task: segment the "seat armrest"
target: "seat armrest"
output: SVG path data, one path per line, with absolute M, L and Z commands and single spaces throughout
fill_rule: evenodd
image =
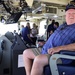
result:
M 75 56 L 75 51 L 72 51 L 62 50 L 58 53 L 61 54 L 68 55 Z
M 50 57 L 49 61 L 49 65 L 51 70 L 52 75 L 59 75 L 58 69 L 57 66 L 57 60 L 60 58 L 72 59 L 75 60 L 75 56 L 68 55 L 62 54 L 54 54 Z M 54 66 L 54 67 L 53 68 L 53 66 Z

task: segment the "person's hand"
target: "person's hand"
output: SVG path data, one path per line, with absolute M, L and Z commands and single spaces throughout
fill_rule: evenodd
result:
M 50 34 L 53 34 L 53 31 L 51 29 Z
M 61 49 L 60 45 L 59 47 L 56 47 L 48 49 L 48 54 L 52 55 L 53 54 L 59 52 Z
M 38 42 L 39 46 L 43 47 L 42 46 L 46 43 L 44 42 Z

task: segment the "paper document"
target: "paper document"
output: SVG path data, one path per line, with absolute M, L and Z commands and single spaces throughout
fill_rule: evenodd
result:
M 23 56 L 23 54 L 19 54 L 21 55 L 18 55 L 18 68 L 23 67 L 24 67 Z

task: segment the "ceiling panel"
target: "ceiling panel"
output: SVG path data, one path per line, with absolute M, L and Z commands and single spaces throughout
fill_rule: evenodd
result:
M 35 10 L 38 9 L 37 12 L 40 11 L 42 9 L 43 10 L 45 7 L 53 6 L 53 7 L 57 7 L 58 9 L 64 9 L 65 7 L 69 2 L 73 0 L 25 0 L 30 8 L 32 8 L 32 10 Z M 20 9 L 21 8 L 19 3 L 20 3 L 20 0 L 7 0 L 7 1 L 11 1 L 11 3 L 10 4 L 7 4 L 13 8 L 17 10 L 16 7 Z M 41 13 L 41 14 L 37 13 L 34 14 L 34 13 L 27 14 L 27 16 L 32 16 L 32 17 L 41 17 L 42 18 L 44 16 L 44 17 L 51 16 L 52 15 L 53 16 L 53 14 L 48 14 L 48 13 Z M 3 7 L 0 6 L 1 7 L 0 10 L 1 11 L 0 14 L 5 14 L 6 13 L 6 10 Z M 42 6 L 43 3 L 45 6 Z M 38 8 L 41 8 L 41 9 L 38 9 Z M 12 6 L 13 5 L 13 7 Z M 9 14 L 8 15 L 9 16 Z M 1 5 L 1 4 L 0 4 Z M 31 15 L 30 15 L 31 14 Z M 38 19 L 38 18 L 37 18 Z M 40 18 L 39 18 L 40 19 Z
M 72 0 L 33 0 L 36 1 L 45 2 L 52 3 L 65 5 Z

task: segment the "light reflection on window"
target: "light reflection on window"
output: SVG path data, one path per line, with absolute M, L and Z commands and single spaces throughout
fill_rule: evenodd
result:
M 18 24 L 16 23 L 12 24 L 8 24 L 0 23 L 0 35 L 4 35 L 5 33 L 9 31 L 10 32 L 14 32 L 15 29 L 17 33 L 18 31 Z
M 46 20 L 44 20 L 40 22 L 39 34 L 41 36 L 45 34 L 46 29 L 44 28 L 46 24 Z

